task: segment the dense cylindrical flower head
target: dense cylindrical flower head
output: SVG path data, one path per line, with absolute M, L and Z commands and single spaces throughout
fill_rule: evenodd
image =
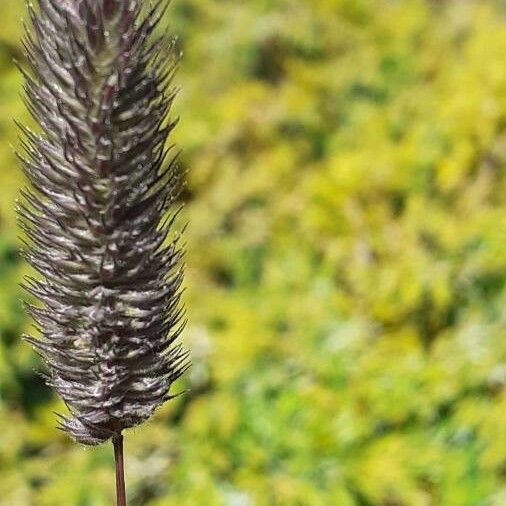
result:
M 166 141 L 175 124 L 166 120 L 175 94 L 171 82 L 177 59 L 173 39 L 153 33 L 168 2 L 161 0 L 146 8 L 141 0 L 38 0 L 36 8 L 29 7 L 31 20 L 24 43 L 29 68 L 24 69 L 26 103 L 41 130 L 40 134 L 23 127 L 23 148 L 20 158 L 31 188 L 23 190 L 18 212 L 27 240 L 26 258 L 41 276 L 26 278 L 25 287 L 40 303 L 26 305 L 38 328 L 37 337 L 26 337 L 47 363 L 46 381 L 66 403 L 70 413 L 60 416 L 60 427 L 82 444 L 97 445 L 152 416 L 154 410 L 170 397 L 170 386 L 188 368 L 188 354 L 177 341 L 185 322 L 179 296 L 183 273 L 180 235 L 172 232 L 178 198 L 185 178 Z

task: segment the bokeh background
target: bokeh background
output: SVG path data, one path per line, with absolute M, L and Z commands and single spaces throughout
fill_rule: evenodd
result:
M 185 54 L 177 80 L 181 90 L 175 111 L 182 118 L 174 138 L 183 149 L 182 163 L 190 170 L 185 219 L 189 220 L 186 293 L 190 322 L 185 335 L 195 365 L 177 388 L 191 390 L 159 411 L 152 422 L 126 435 L 127 477 L 131 506 L 505 506 L 506 498 L 506 6 L 503 1 L 441 0 L 175 0 L 167 18 Z M 106 506 L 114 502 L 111 446 L 88 450 L 74 444 L 55 429 L 54 411 L 62 408 L 34 371 L 41 365 L 19 336 L 30 325 L 22 313 L 18 283 L 28 269 L 19 258 L 13 201 L 23 181 L 10 147 L 17 143 L 12 117 L 30 123 L 20 96 L 20 77 L 11 60 L 19 58 L 23 0 L 1 0 L 0 67 L 0 506 Z

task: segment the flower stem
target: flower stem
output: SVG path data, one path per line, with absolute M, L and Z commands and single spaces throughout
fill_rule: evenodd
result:
M 121 433 L 113 437 L 114 454 L 115 458 L 116 478 L 116 486 L 117 506 L 126 506 L 126 496 L 125 485 L 124 470 L 123 447 L 123 436 Z

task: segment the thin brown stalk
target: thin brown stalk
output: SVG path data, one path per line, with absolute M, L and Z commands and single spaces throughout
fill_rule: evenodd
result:
M 123 444 L 123 436 L 121 433 L 114 437 L 113 438 L 114 454 L 115 458 L 116 480 L 116 495 L 117 499 L 116 502 L 117 506 L 126 506 L 126 493 L 124 471 Z

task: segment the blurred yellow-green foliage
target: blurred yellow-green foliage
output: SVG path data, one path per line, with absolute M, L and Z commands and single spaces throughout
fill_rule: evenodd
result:
M 167 17 L 185 53 L 177 83 L 182 87 L 176 109 L 182 120 L 176 134 L 190 178 L 186 199 L 188 258 L 187 294 L 190 322 L 185 338 L 193 353 L 194 368 L 180 387 L 192 391 L 162 409 L 152 422 L 126 436 L 127 474 L 131 506 L 504 506 L 506 502 L 506 62 L 506 7 L 502 0 L 243 0 L 176 0 Z M 22 180 L 9 144 L 17 144 L 12 118 L 29 121 L 20 98 L 20 77 L 10 61 L 19 56 L 23 0 L 1 0 L 0 41 L 0 506 L 103 506 L 112 504 L 113 483 L 111 447 L 89 450 L 76 446 L 56 430 L 53 410 L 61 407 L 32 369 L 41 366 L 19 336 L 29 326 L 20 307 L 18 283 L 26 268 L 18 259 L 13 203 Z

